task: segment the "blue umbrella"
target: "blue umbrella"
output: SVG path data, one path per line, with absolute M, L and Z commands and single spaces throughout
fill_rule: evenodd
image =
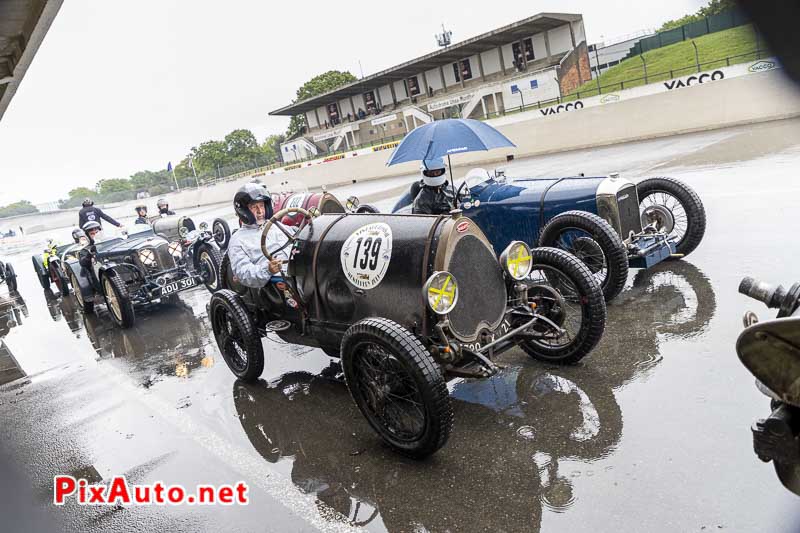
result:
M 493 127 L 483 122 L 470 119 L 447 119 L 429 123 L 415 129 L 407 135 L 394 151 L 387 164 L 388 166 L 411 161 L 430 160 L 461 153 L 476 151 L 485 151 L 496 148 L 505 147 L 516 147 L 511 141 Z

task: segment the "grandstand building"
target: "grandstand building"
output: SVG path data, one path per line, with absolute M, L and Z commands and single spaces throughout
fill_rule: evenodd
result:
M 270 115 L 301 116 L 305 126 L 301 135 L 281 145 L 283 160 L 289 162 L 316 157 L 370 143 L 399 138 L 419 126 L 438 119 L 454 117 L 483 118 L 500 115 L 525 105 L 551 100 L 569 92 L 591 78 L 590 63 L 582 15 L 577 14 L 541 13 L 475 37 L 441 48 L 434 52 L 368 76 L 324 94 L 291 104 L 271 112 Z

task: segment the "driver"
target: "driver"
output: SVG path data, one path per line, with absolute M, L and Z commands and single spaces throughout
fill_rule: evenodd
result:
M 273 252 L 288 242 L 288 238 L 276 225 L 272 226 L 267 236 L 267 248 L 273 254 L 273 260 L 269 261 L 264 255 L 261 249 L 261 227 L 273 214 L 271 197 L 266 187 L 260 184 L 248 183 L 241 187 L 235 195 L 233 205 L 242 227 L 232 235 L 228 249 L 228 253 L 233 274 L 241 284 L 254 288 L 260 288 L 266 285 L 273 276 L 285 271 L 285 265 L 289 258 L 289 251 L 285 249 L 278 252 Z M 290 232 L 296 228 L 285 228 Z
M 423 160 L 420 166 L 422 177 L 422 186 L 413 201 L 412 214 L 430 214 L 437 215 L 449 213 L 454 207 L 453 197 L 448 188 L 448 183 L 445 176 L 446 168 L 443 158 L 429 160 Z
M 72 237 L 75 244 L 80 244 L 81 238 L 85 235 L 83 231 L 79 228 L 74 228 L 72 231 Z
M 90 243 L 78 252 L 79 263 L 94 280 L 94 272 L 92 267 L 96 253 L 95 240 L 100 238 L 102 233 L 102 229 L 99 222 L 95 221 L 88 221 L 82 227 L 83 231 L 88 239 Z
M 169 205 L 166 199 L 160 198 L 157 202 L 157 207 L 159 211 L 159 216 L 169 216 L 177 214 L 169 209 Z
M 144 204 L 136 206 L 135 210 L 138 216 L 139 217 L 135 220 L 135 224 L 149 224 L 147 216 L 147 208 Z

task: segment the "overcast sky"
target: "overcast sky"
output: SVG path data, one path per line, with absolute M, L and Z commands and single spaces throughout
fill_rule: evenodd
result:
M 133 2 L 98 0 L 66 0 L 0 124 L 0 205 L 26 198 L 35 204 L 67 197 L 67 191 L 77 186 L 94 186 L 99 179 L 127 177 L 138 170 L 165 168 L 168 161 L 179 162 L 191 147 L 210 139 L 219 139 L 235 128 L 249 128 L 261 142 L 269 134 L 285 131 L 288 119 L 266 114 L 291 102 L 297 88 L 309 78 L 330 69 L 348 70 L 360 77 L 359 59 L 365 76 L 435 50 L 434 36 L 444 22 L 456 42 L 542 12 L 583 13 L 589 43 L 659 26 L 662 22 L 697 10 L 706 0 L 643 1 L 587 0 L 477 2 L 469 0 L 381 2 L 321 2 L 312 0 L 290 2 L 183 0 L 140 0 Z

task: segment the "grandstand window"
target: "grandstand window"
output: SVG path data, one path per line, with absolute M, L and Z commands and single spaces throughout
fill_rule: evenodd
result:
M 375 111 L 376 107 L 376 103 L 375 96 L 373 91 L 369 91 L 363 94 L 367 112 L 371 112 Z
M 535 60 L 534 50 L 531 38 L 526 38 L 523 42 L 525 50 L 525 55 L 526 61 L 531 61 Z
M 472 78 L 471 66 L 469 59 L 466 59 L 458 62 L 460 67 L 462 78 L 466 81 Z
M 415 96 L 420 94 L 420 89 L 418 83 L 417 76 L 412 77 L 408 78 L 408 84 L 409 92 L 411 96 Z

